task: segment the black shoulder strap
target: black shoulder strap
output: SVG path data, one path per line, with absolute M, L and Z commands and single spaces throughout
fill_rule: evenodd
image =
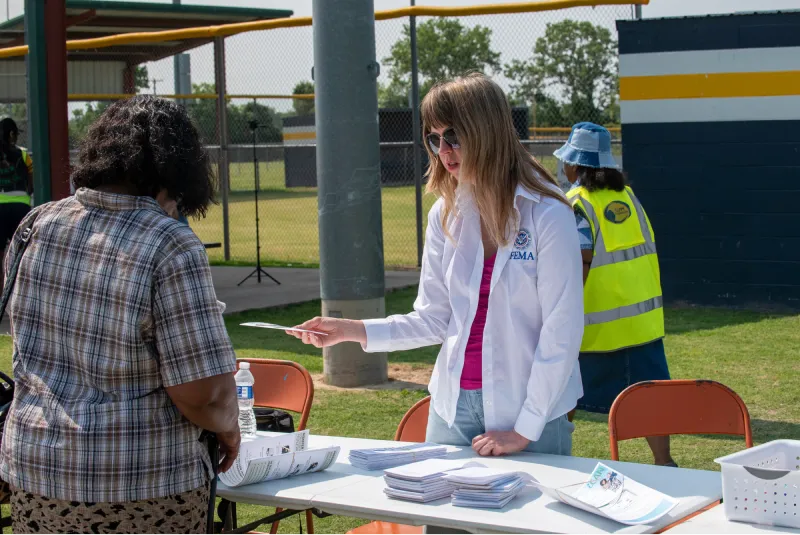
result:
M 15 236 L 19 243 L 16 252 L 13 264 L 8 274 L 0 303 L 0 322 L 3 319 L 8 302 L 16 280 L 18 269 L 25 251 L 31 239 L 33 230 L 33 225 L 38 214 L 34 214 L 28 221 L 27 227 L 18 232 Z

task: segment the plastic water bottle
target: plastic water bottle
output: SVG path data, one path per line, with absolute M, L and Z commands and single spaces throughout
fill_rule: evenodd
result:
M 238 420 L 240 429 L 242 436 L 254 436 L 256 433 L 256 420 L 253 408 L 254 404 L 253 391 L 254 377 L 250 371 L 250 363 L 246 362 L 240 362 L 239 369 L 234 378 L 236 383 L 239 409 L 239 416 Z

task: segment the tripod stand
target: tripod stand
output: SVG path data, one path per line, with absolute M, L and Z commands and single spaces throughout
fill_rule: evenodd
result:
M 260 285 L 262 274 L 272 280 L 280 286 L 280 282 L 262 269 L 260 258 L 260 233 L 259 204 L 258 195 L 260 187 L 260 181 L 259 166 L 257 154 L 257 129 L 262 126 L 255 120 L 251 120 L 249 123 L 252 135 L 253 160 L 254 168 L 255 186 L 254 190 L 255 208 L 256 234 L 257 264 L 255 269 L 236 286 L 240 286 L 255 274 Z

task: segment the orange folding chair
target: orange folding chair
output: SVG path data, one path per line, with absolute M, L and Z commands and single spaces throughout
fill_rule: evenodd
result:
M 707 380 L 666 380 L 640 382 L 627 388 L 614 400 L 609 415 L 609 432 L 611 460 L 619 461 L 618 442 L 629 439 L 682 434 L 720 434 L 744 436 L 746 447 L 750 448 L 753 444 L 749 413 L 743 401 L 734 391 L 718 382 Z M 719 505 L 718 501 L 662 529 L 659 534 L 707 510 Z
M 300 420 L 296 427 L 297 431 L 305 430 L 314 397 L 314 387 L 312 379 L 308 371 L 298 363 L 290 361 L 267 359 L 238 359 L 239 362 L 250 362 L 250 370 L 254 377 L 254 384 L 253 393 L 255 406 L 296 412 L 300 414 Z M 307 530 L 310 534 L 314 533 L 313 520 L 313 514 L 311 510 L 306 510 Z M 280 521 L 272 523 L 270 534 L 277 533 Z M 282 512 L 282 508 L 276 508 L 276 513 Z
M 408 442 L 424 442 L 427 425 L 430 402 L 431 398 L 428 396 L 418 402 L 408 410 L 402 419 L 397 429 L 394 440 Z M 422 527 L 379 521 L 375 521 L 346 532 L 350 534 L 420 534 L 424 532 Z

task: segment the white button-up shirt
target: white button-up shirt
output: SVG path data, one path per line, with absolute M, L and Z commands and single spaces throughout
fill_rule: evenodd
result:
M 539 440 L 546 423 L 571 411 L 583 393 L 578 358 L 584 326 L 582 264 L 573 209 L 565 204 L 518 187 L 515 193 L 515 207 L 520 221 L 514 239 L 498 250 L 492 277 L 482 349 L 482 386 L 486 430 L 513 430 L 532 441 Z M 466 346 L 478 303 L 484 258 L 479 215 L 472 199 L 459 187 L 456 203 L 456 214 L 449 221 L 450 239 L 444 235 L 441 220 L 444 199 L 439 199 L 430 210 L 418 295 L 412 313 L 365 321 L 368 352 L 406 350 L 429 345 L 442 344 L 429 385 L 434 409 L 451 427 L 455 419 Z

